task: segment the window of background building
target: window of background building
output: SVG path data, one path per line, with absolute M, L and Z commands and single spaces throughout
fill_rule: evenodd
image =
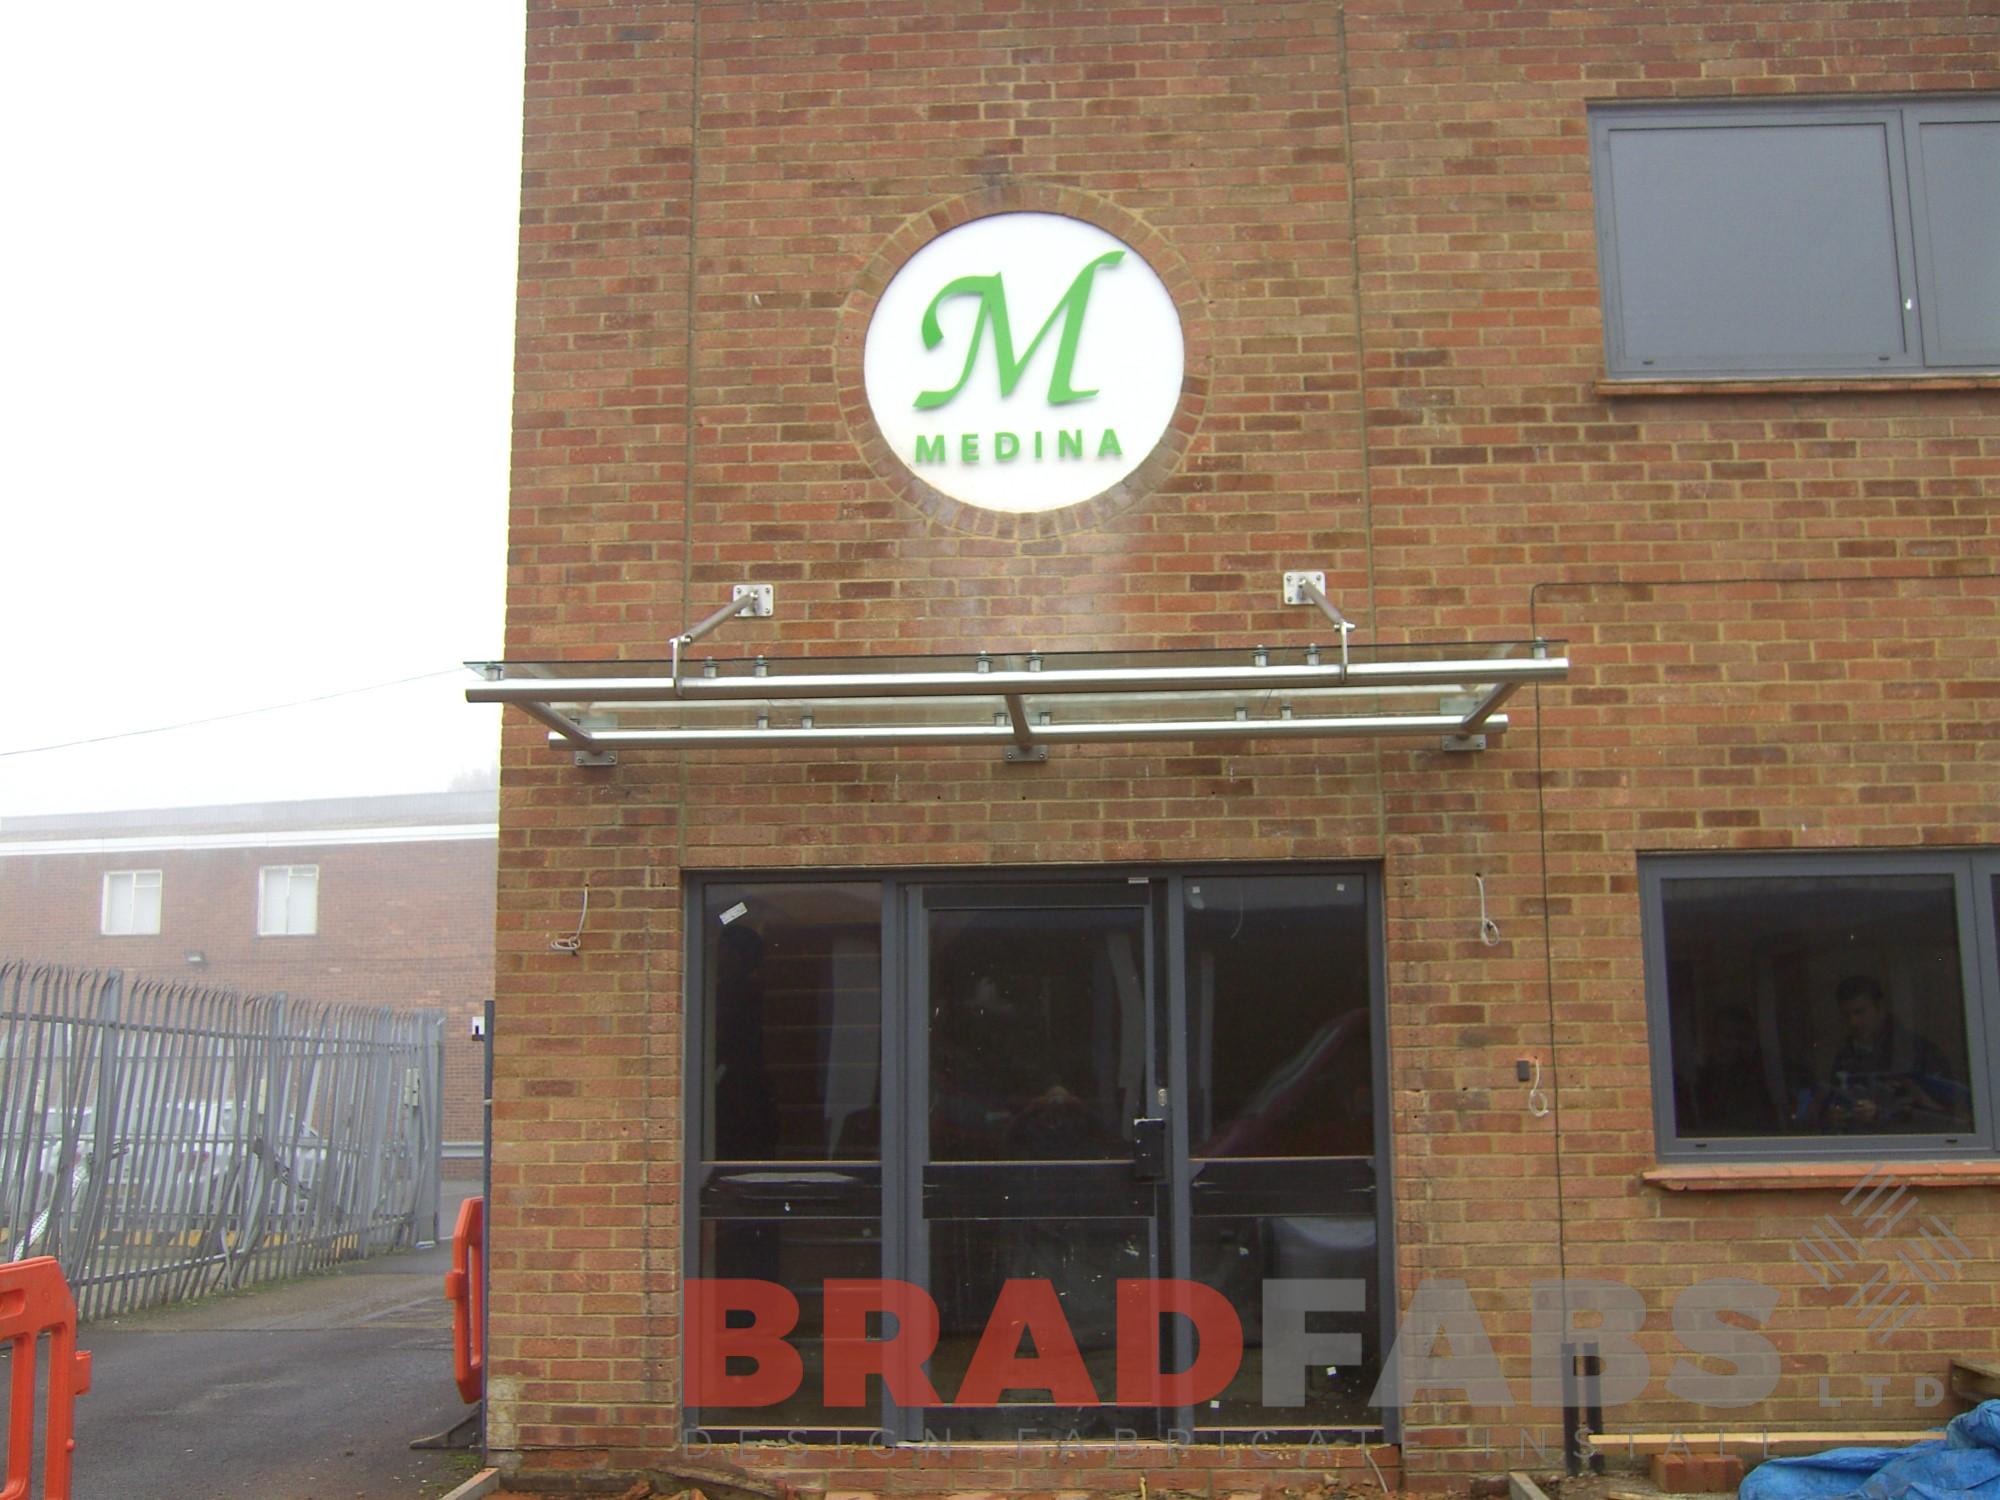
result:
M 259 935 L 311 935 L 317 932 L 317 905 L 318 867 L 309 865 L 264 866 L 260 871 L 259 914 Z
M 1993 275 L 1992 247 L 2000 237 L 2000 98 L 1934 97 L 1898 101 L 1745 103 L 1597 108 L 1591 114 L 1592 159 L 1609 373 L 1614 376 L 1844 375 L 2000 369 L 2000 280 Z
M 103 877 L 100 932 L 105 935 L 157 935 L 161 930 L 163 875 L 161 870 L 107 871 Z
M 1663 1157 L 1807 1154 L 1822 1158 L 1992 1152 L 1991 1048 L 2000 1037 L 2000 990 L 1992 971 L 1994 902 L 1977 898 L 2000 864 L 2000 856 L 1867 855 L 1661 859 L 1642 862 L 1656 1114 Z

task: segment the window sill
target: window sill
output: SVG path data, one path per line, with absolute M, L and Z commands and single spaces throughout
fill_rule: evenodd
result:
M 1977 374 L 1872 376 L 1856 377 L 1701 377 L 1697 378 L 1605 377 L 1596 381 L 1596 394 L 1606 398 L 1636 397 L 1819 394 L 1858 394 L 1989 391 L 2000 390 L 2000 373 Z
M 1853 1187 L 1873 1172 L 1913 1188 L 2000 1186 L 2000 1160 L 1975 1160 L 1925 1160 L 1866 1162 L 1809 1162 L 1789 1163 L 1749 1162 L 1660 1164 L 1645 1170 L 1639 1176 L 1644 1185 L 1672 1192 L 1717 1192 L 1844 1189 Z

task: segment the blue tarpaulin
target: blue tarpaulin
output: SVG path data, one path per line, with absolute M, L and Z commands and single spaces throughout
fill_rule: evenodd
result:
M 2000 1500 L 2000 1400 L 1992 1400 L 1951 1420 L 1943 1438 L 1899 1448 L 1835 1448 L 1816 1455 L 1768 1460 L 1750 1472 L 1739 1490 L 1739 1500 L 1906 1500 Z

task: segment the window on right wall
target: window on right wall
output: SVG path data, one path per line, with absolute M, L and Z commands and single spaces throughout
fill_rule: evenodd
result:
M 1670 1159 L 1793 1156 L 1832 1158 L 1990 1154 L 1995 1147 L 1993 1080 L 2000 1041 L 2000 983 L 1995 976 L 1994 939 L 2000 908 L 2000 854 L 1885 853 L 1787 856 L 1659 857 L 1641 861 L 1655 1112 L 1660 1156 Z
M 1929 96 L 1902 100 L 1755 102 L 1660 106 L 1598 106 L 1589 116 L 1608 372 L 1613 378 L 1912 375 L 2000 370 L 2000 96 Z

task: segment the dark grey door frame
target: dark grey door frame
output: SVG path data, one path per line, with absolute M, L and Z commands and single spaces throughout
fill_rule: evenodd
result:
M 1188 880 L 1273 875 L 1360 878 L 1366 891 L 1379 1321 L 1381 1358 L 1391 1357 L 1399 1301 L 1396 1276 L 1383 871 L 1380 863 L 1312 862 L 1176 866 L 1018 867 L 969 870 L 728 870 L 689 872 L 685 875 L 682 1008 L 683 1109 L 690 1121 L 704 1090 L 703 954 L 699 940 L 704 891 L 711 884 L 871 881 L 882 886 L 882 1123 L 880 1169 L 882 1276 L 921 1282 L 923 1147 L 928 1131 L 928 1087 L 918 1030 L 923 1026 L 921 918 L 928 892 L 950 893 L 951 904 L 1048 905 L 1052 893 L 1121 886 L 1133 893 L 1112 903 L 1147 907 L 1148 986 L 1153 1016 L 1152 1085 L 1168 1087 L 1168 1167 L 1158 1233 L 1166 1275 L 1184 1279 L 1192 1267 L 1192 1179 L 1187 1104 L 1187 976 L 1185 970 L 1185 884 Z M 693 1128 L 683 1131 L 682 1264 L 693 1272 L 701 1244 L 701 1141 Z M 884 1392 L 878 1430 L 896 1442 L 922 1442 L 921 1411 L 897 1409 Z M 1175 1358 L 1183 1369 L 1193 1354 L 1191 1329 L 1178 1319 Z M 1380 1414 L 1383 1440 L 1401 1441 L 1400 1413 L 1391 1408 Z M 1193 1429 L 1190 1411 L 1181 1407 L 1168 1425 L 1185 1433 Z M 683 1428 L 703 1430 L 684 1409 Z

